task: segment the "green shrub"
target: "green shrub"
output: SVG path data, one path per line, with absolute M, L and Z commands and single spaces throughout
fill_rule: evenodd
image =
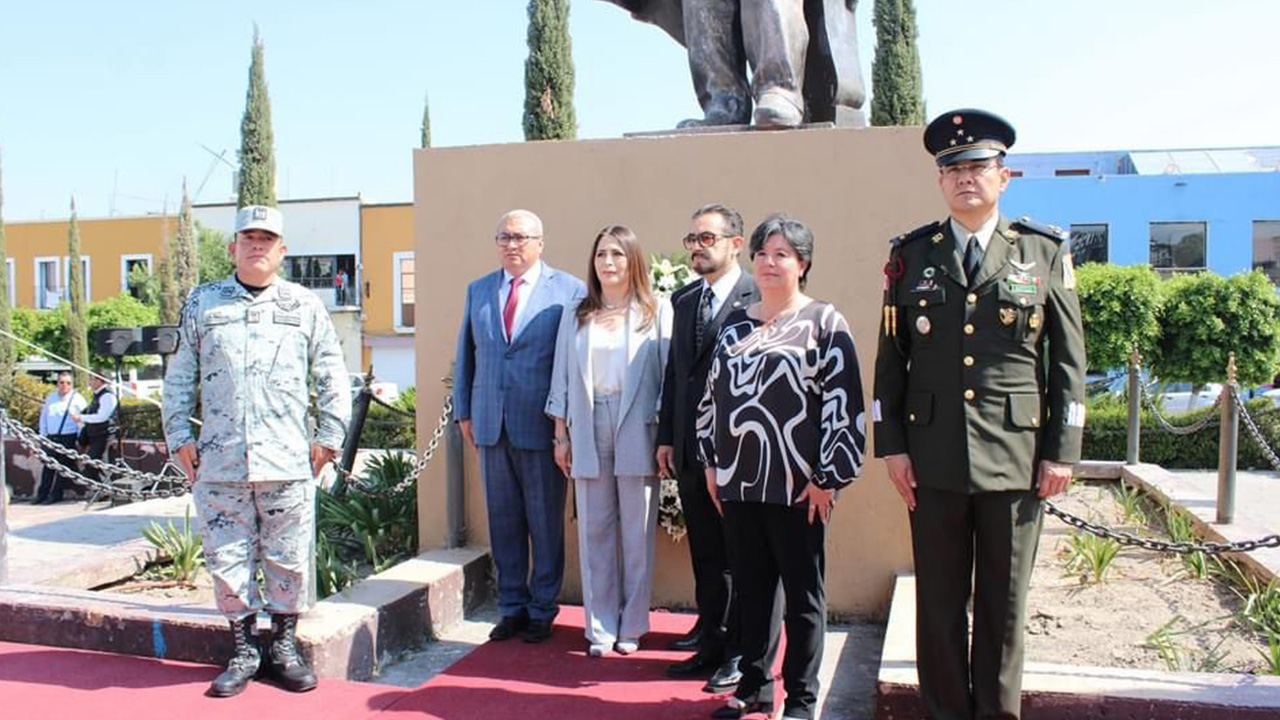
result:
M 148 402 L 130 397 L 124 397 L 120 401 L 117 419 L 123 438 L 131 440 L 149 440 L 164 441 L 164 436 L 161 408 Z
M 1217 468 L 1219 460 L 1219 424 L 1215 421 L 1196 433 L 1179 436 L 1165 431 L 1144 407 L 1141 416 L 1140 461 L 1172 469 L 1194 469 Z M 1127 448 L 1128 411 L 1125 402 L 1108 398 L 1090 403 L 1084 435 L 1082 458 L 1092 460 L 1125 460 Z M 1265 398 L 1256 398 L 1247 402 L 1246 407 L 1272 448 L 1280 451 L 1280 410 Z M 1240 421 L 1238 464 L 1239 469 L 1273 469 L 1266 457 L 1253 439 L 1242 417 Z M 1174 426 L 1189 425 L 1210 413 L 1220 413 L 1220 409 L 1207 408 L 1168 418 Z
M 416 421 L 375 403 L 371 403 L 361 435 L 359 447 L 370 449 L 414 449 L 416 445 Z M 399 410 L 414 413 L 414 395 L 403 395 L 394 404 Z
M 32 429 L 37 429 L 41 407 L 45 398 L 55 390 L 55 386 L 42 382 L 26 373 L 17 373 L 11 386 L 6 384 L 0 392 L 0 402 L 5 406 L 10 417 L 20 424 Z

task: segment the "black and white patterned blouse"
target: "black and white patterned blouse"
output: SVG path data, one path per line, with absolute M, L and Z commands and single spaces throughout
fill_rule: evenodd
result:
M 722 327 L 703 398 L 698 407 L 697 437 L 704 462 L 715 469 L 720 500 L 793 505 L 809 481 L 829 490 L 849 484 L 860 474 L 864 459 L 866 429 L 859 367 L 853 340 L 844 317 L 829 303 L 814 301 L 789 316 L 780 318 L 767 327 L 740 309 L 729 316 Z

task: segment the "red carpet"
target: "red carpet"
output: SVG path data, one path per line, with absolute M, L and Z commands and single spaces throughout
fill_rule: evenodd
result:
M 485 644 L 417 690 L 323 679 L 316 691 L 297 695 L 257 681 L 236 698 L 216 699 L 202 695 L 219 668 L 139 657 L 0 642 L 0 718 L 127 720 L 199 720 L 231 717 L 264 720 L 364 720 L 407 712 L 418 718 L 445 720 L 525 719 L 652 720 L 704 720 L 725 698 L 701 693 L 702 680 L 673 681 L 664 675 L 666 666 L 688 655 L 660 649 L 692 625 L 693 615 L 652 613 L 652 631 L 642 639 L 642 649 L 633 655 L 592 658 L 586 654 L 581 607 L 564 607 L 550 640 L 535 646 L 517 640 Z
M 258 720 L 340 720 L 370 718 L 410 692 L 399 688 L 325 679 L 313 693 L 295 694 L 255 681 L 241 695 L 224 700 L 203 696 L 210 681 L 221 671 L 217 668 L 124 655 L 6 643 L 0 643 L 0 718 L 43 720 L 203 720 L 207 718 L 250 718 Z
M 611 654 L 599 659 L 587 656 L 581 607 L 563 607 L 551 639 L 540 645 L 529 645 L 517 640 L 485 644 L 418 690 L 395 702 L 388 712 L 422 713 L 422 717 L 443 720 L 585 719 L 594 720 L 695 720 L 705 720 L 725 699 L 701 692 L 702 680 L 673 681 L 665 676 L 665 667 L 689 654 L 664 650 L 668 642 L 692 627 L 694 615 L 651 613 L 651 632 L 643 638 L 640 652 L 627 656 Z

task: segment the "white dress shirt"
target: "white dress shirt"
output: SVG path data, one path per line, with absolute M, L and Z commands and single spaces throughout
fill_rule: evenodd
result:
M 91 414 L 81 414 L 81 423 L 101 423 L 110 419 L 116 410 L 118 405 L 117 398 L 113 390 L 109 390 L 103 394 L 99 400 L 98 412 Z
M 958 252 L 963 259 L 970 236 L 976 236 L 984 254 L 999 221 L 999 212 L 993 212 L 989 218 L 975 231 L 970 231 L 953 217 L 950 220 L 952 232 Z
M 71 417 L 71 413 L 80 413 L 88 405 L 78 392 L 72 391 L 63 396 L 54 390 L 46 399 L 40 411 L 38 427 L 39 433 L 47 437 L 61 434 L 66 435 L 79 433 L 81 425 Z
M 544 265 L 540 259 L 521 276 L 522 281 L 518 288 L 517 304 L 512 323 L 512 335 L 518 334 L 521 324 L 523 313 L 527 305 L 527 301 L 542 273 Z M 511 283 L 514 276 L 504 269 L 503 274 L 503 283 L 499 290 L 499 313 L 503 312 L 511 289 Z
M 726 273 L 709 286 L 713 295 L 710 309 L 712 318 L 716 316 L 736 285 L 743 271 L 737 262 L 733 261 Z M 703 292 L 708 287 L 705 278 L 703 284 Z

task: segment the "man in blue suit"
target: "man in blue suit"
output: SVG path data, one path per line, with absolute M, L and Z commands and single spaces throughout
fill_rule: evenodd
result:
M 492 554 L 497 573 L 501 619 L 489 635 L 492 640 L 506 640 L 523 631 L 525 642 L 538 643 L 548 638 L 558 609 L 557 598 L 562 583 L 564 563 L 563 532 L 566 479 L 554 463 L 552 422 L 544 413 L 551 377 L 556 339 L 562 311 L 585 295 L 584 283 L 572 275 L 553 269 L 540 260 L 544 246 L 542 221 L 532 212 L 514 209 L 501 217 L 494 237 L 502 269 L 475 280 L 468 287 L 455 364 L 453 394 L 454 413 L 465 439 L 478 450 L 485 489 Z

